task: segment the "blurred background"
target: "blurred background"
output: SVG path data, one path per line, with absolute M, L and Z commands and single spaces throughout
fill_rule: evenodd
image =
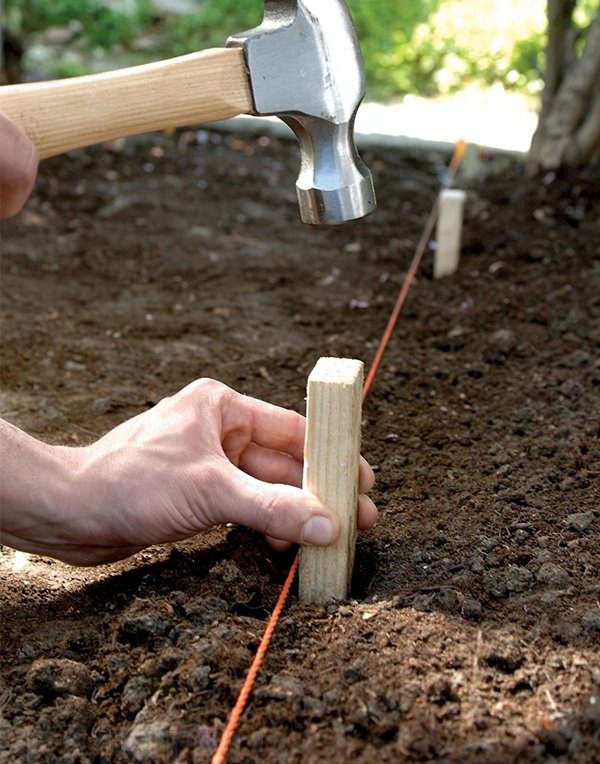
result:
M 599 6 L 597 0 L 521 0 L 348 0 L 360 37 L 368 79 L 368 101 L 395 106 L 394 111 L 375 109 L 365 113 L 365 130 L 392 134 L 398 130 L 427 139 L 456 140 L 458 133 L 476 129 L 477 135 L 464 136 L 479 143 L 523 151 L 527 150 L 536 125 L 547 60 L 549 18 L 569 15 L 569 47 L 576 59 L 585 45 L 588 30 Z M 78 75 L 174 56 L 213 46 L 221 46 L 230 34 L 258 25 L 262 16 L 262 0 L 3 0 L 3 78 L 6 83 Z
M 430 96 L 449 94 L 470 85 L 485 87 L 500 83 L 504 89 L 530 95 L 540 92 L 546 17 L 544 0 L 348 0 L 359 32 L 372 98 L 393 98 L 409 93 Z M 230 33 L 257 25 L 261 20 L 262 1 L 256 0 L 4 0 L 5 28 L 19 38 L 23 51 L 20 62 L 21 75 L 27 79 L 45 76 L 72 76 L 167 56 L 173 56 L 212 46 L 221 46 Z M 596 2 L 588 0 L 578 8 L 579 23 L 584 26 Z

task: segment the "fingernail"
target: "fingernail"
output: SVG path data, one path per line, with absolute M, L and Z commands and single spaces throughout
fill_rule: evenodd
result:
M 302 538 L 303 543 L 320 546 L 327 546 L 334 542 L 334 529 L 331 520 L 323 516 L 313 516 L 304 524 Z

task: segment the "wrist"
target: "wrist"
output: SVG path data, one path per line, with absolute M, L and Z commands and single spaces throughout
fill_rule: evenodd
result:
M 82 450 L 46 444 L 31 437 L 17 428 L 3 422 L 1 435 L 2 447 L 2 476 L 0 492 L 0 524 L 3 542 L 24 551 L 44 553 L 42 547 L 65 543 L 72 530 L 77 508 L 74 494 L 76 489 L 79 457 Z

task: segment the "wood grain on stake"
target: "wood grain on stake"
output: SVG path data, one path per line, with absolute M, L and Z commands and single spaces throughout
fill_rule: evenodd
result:
M 232 48 L 208 50 L 158 62 L 105 73 L 54 81 L 0 87 L 0 110 L 21 128 L 36 146 L 41 159 L 95 143 L 131 135 L 232 117 L 253 110 L 247 73 L 242 50 Z
M 357 528 L 358 478 L 360 449 L 361 397 L 363 378 L 363 362 L 351 359 L 320 358 L 308 379 L 307 422 L 303 487 L 316 495 L 339 516 L 341 527 L 340 537 L 337 543 L 326 548 L 304 546 L 301 550 L 299 574 L 299 591 L 301 599 L 308 602 L 324 603 L 332 599 L 343 599 L 347 597 L 353 567 Z

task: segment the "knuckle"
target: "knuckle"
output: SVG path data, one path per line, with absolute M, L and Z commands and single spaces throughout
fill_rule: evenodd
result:
M 197 379 L 188 385 L 187 390 L 192 393 L 209 392 L 214 392 L 225 386 L 216 380 L 207 377 L 203 377 Z
M 234 393 L 231 389 L 224 384 L 214 379 L 206 377 L 202 377 L 193 381 L 184 388 L 181 392 L 186 398 L 194 400 L 199 399 L 207 400 L 211 403 L 220 403 Z

